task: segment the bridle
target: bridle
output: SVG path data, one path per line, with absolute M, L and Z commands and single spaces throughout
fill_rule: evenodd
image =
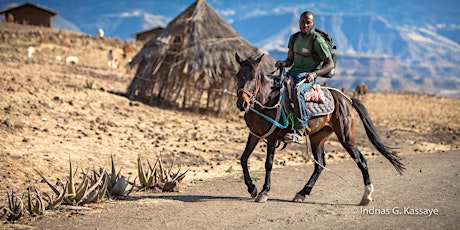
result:
M 261 139 L 264 139 L 270 135 L 277 128 L 284 129 L 288 127 L 288 123 L 285 112 L 281 104 L 284 87 L 282 83 L 283 81 L 283 72 L 284 68 L 280 68 L 280 79 L 279 84 L 283 86 L 280 90 L 279 99 L 277 103 L 273 106 L 265 106 L 260 102 L 256 98 L 261 90 L 262 86 L 262 78 L 264 76 L 261 70 L 257 70 L 257 73 L 255 77 L 255 88 L 254 93 L 244 88 L 240 88 L 236 91 L 239 98 L 243 99 L 243 102 L 246 102 L 246 106 L 244 106 L 245 113 L 251 111 L 258 115 L 262 117 L 271 123 L 272 123 L 272 126 L 268 132 L 261 136 L 258 135 L 252 132 L 251 133 L 255 136 Z M 260 108 L 265 109 L 276 109 L 277 113 L 275 119 L 272 118 L 260 112 L 256 109 L 254 107 L 255 104 L 259 105 Z M 248 101 L 243 98 L 245 94 L 249 99 Z M 282 124 L 277 121 L 281 118 Z M 272 72 L 273 74 L 276 70 Z
M 259 102 L 256 99 L 256 98 L 261 90 L 262 80 L 263 74 L 259 68 L 256 72 L 255 81 L 255 90 L 252 92 L 243 87 L 238 89 L 237 92 L 238 97 L 242 97 L 244 92 L 244 94 L 246 94 L 249 99 L 249 102 L 243 99 L 244 102 L 246 102 L 246 106 L 244 108 L 246 113 L 249 112 L 249 109 L 254 107 L 255 102 Z

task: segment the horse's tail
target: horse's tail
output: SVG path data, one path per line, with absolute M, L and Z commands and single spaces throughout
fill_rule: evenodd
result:
M 405 170 L 404 164 L 401 161 L 401 157 L 391 148 L 384 144 L 377 132 L 373 123 L 370 118 L 367 110 L 360 100 L 356 99 L 357 98 L 352 98 L 352 104 L 358 113 L 364 125 L 366 133 L 368 137 L 371 142 L 384 157 L 388 159 L 395 168 L 401 176 L 404 169 Z

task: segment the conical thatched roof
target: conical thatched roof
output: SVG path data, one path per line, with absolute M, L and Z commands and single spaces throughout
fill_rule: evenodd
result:
M 138 66 L 136 74 L 129 87 L 127 93 L 129 98 L 153 104 L 159 100 L 164 101 L 187 108 L 204 108 L 215 111 L 229 110 L 225 106 L 234 107 L 235 98 L 223 92 L 236 92 L 236 74 L 238 66 L 235 60 L 235 52 L 238 52 L 241 56 L 260 55 L 262 51 L 248 43 L 203 0 L 198 0 L 190 6 L 172 21 L 158 34 L 146 43 L 142 49 L 132 60 L 131 67 Z M 274 69 L 274 59 L 267 54 L 263 58 L 263 69 L 269 70 Z

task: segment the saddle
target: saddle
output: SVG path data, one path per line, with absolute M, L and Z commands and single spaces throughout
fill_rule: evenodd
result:
M 326 115 L 331 113 L 334 111 L 335 105 L 332 95 L 330 91 L 336 89 L 327 87 L 322 87 L 318 84 L 315 84 L 310 90 L 305 93 L 305 103 L 306 113 L 309 118 Z M 296 95 L 293 94 L 294 82 L 290 79 L 286 81 L 287 86 L 283 96 L 284 99 L 283 104 L 284 108 L 287 113 L 293 112 L 294 104 L 294 100 L 296 100 Z

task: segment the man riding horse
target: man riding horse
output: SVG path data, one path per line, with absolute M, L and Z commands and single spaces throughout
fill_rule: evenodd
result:
M 294 95 L 298 98 L 294 100 L 294 133 L 287 133 L 284 139 L 288 142 L 305 143 L 305 135 L 308 135 L 308 122 L 309 118 L 306 113 L 304 94 L 317 82 L 317 76 L 323 76 L 330 72 L 334 67 L 332 56 L 324 39 L 320 35 L 313 39 L 316 32 L 312 29 L 315 27 L 315 19 L 314 14 L 310 11 L 306 11 L 301 14 L 299 22 L 300 36 L 296 34 L 291 35 L 288 44 L 289 51 L 286 60 L 277 62 L 275 66 L 279 68 L 282 65 L 286 67 L 291 67 L 287 74 L 293 80 L 295 85 L 294 90 Z M 312 46 L 314 50 L 310 50 Z M 315 44 L 311 45 L 312 41 Z
M 281 140 L 285 140 L 286 135 L 292 131 L 288 121 L 290 116 L 286 116 L 284 108 L 286 104 L 284 77 L 284 66 L 292 67 L 288 73 L 297 82 L 301 82 L 295 87 L 298 99 L 294 99 L 296 108 L 295 126 L 297 130 L 294 135 L 308 127 L 308 133 L 311 150 L 315 163 L 313 172 L 305 186 L 294 196 L 293 202 L 303 202 L 310 193 L 326 164 L 325 153 L 325 144 L 331 134 L 335 134 L 337 139 L 355 162 L 362 173 L 364 185 L 364 193 L 360 201 L 360 205 L 368 205 L 372 200 L 371 194 L 375 190 L 369 175 L 368 167 L 365 157 L 357 145 L 354 126 L 356 121 L 354 113 L 357 112 L 362 122 L 368 138 L 373 145 L 396 169 L 401 175 L 405 168 L 397 151 L 385 144 L 379 135 L 365 107 L 360 100 L 346 96 L 337 89 L 329 88 L 323 91 L 329 101 L 323 104 L 333 107 L 319 113 L 310 113 L 310 109 L 319 103 L 309 103 L 309 113 L 312 118 L 307 117 L 305 109 L 304 92 L 313 85 L 316 80 L 317 76 L 333 76 L 333 55 L 321 36 L 316 36 L 312 30 L 315 24 L 313 13 L 308 11 L 303 13 L 300 18 L 300 26 L 301 32 L 297 33 L 297 41 L 290 45 L 287 59 L 276 64 L 281 69 L 279 78 L 266 75 L 259 65 L 264 55 L 243 59 L 235 52 L 235 58 L 239 66 L 237 76 L 237 98 L 236 105 L 240 110 L 245 112 L 244 117 L 249 133 L 246 145 L 240 159 L 245 183 L 249 192 L 256 202 L 266 202 L 271 185 L 271 174 L 276 148 Z M 248 159 L 255 149 L 260 140 L 266 140 L 265 181 L 259 193 L 250 175 L 248 165 Z M 317 57 L 310 57 L 311 53 L 317 53 Z M 293 136 L 294 141 L 298 142 L 298 137 Z M 315 48 L 307 48 L 311 44 Z M 292 35 L 290 40 L 296 40 Z

